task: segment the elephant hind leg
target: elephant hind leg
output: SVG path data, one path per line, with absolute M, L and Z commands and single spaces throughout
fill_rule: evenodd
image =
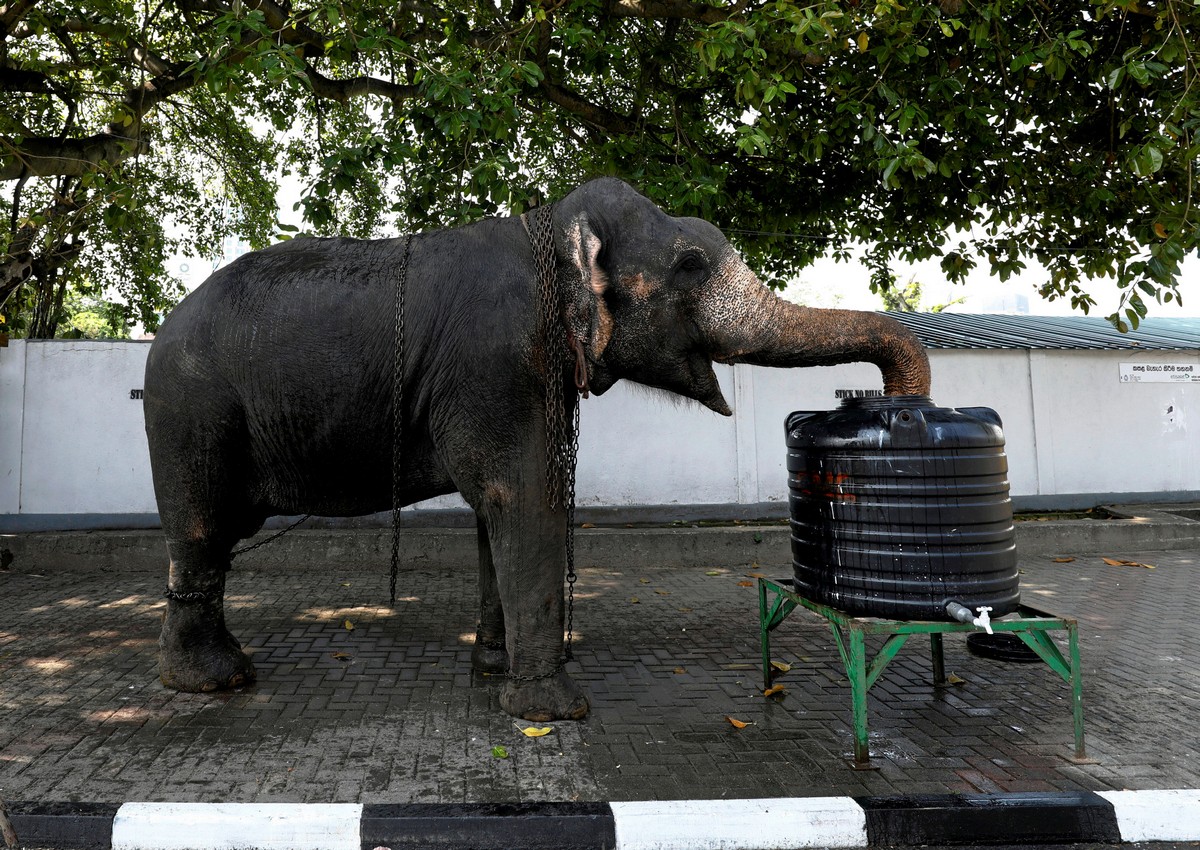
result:
M 166 608 L 160 640 L 160 677 L 164 685 L 181 691 L 198 692 L 237 687 L 255 681 L 254 667 L 224 623 L 223 600 L 231 550 L 238 539 L 253 533 L 266 515 L 249 502 L 251 465 L 245 451 L 247 436 L 238 400 L 219 385 L 188 383 L 181 387 L 179 375 L 159 375 L 148 365 L 146 421 L 155 493 L 170 560 Z M 187 407 L 182 399 L 203 399 L 203 406 Z
M 506 647 L 506 636 L 502 604 L 485 523 L 482 517 L 477 517 L 477 529 L 480 612 L 475 641 L 471 656 L 473 668 L 477 671 L 490 674 L 503 674 L 507 671 L 509 659 Z
M 160 679 L 165 686 L 186 692 L 206 692 L 239 687 L 253 683 L 257 677 L 253 665 L 224 623 L 223 600 L 230 547 L 208 542 L 187 542 L 168 540 L 171 561 L 167 609 L 160 638 Z

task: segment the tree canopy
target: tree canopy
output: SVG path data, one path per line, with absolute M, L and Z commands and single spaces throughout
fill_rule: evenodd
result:
M 151 328 L 180 291 L 164 266 L 180 244 L 211 258 L 232 233 L 259 247 L 285 235 L 275 208 L 276 180 L 289 172 L 301 180 L 304 230 L 361 235 L 455 224 L 498 213 L 519 211 L 599 173 L 623 176 L 672 213 L 704 216 L 723 228 L 767 281 L 777 284 L 813 259 L 865 244 L 877 284 L 888 286 L 891 261 L 937 258 L 951 280 L 981 263 L 1004 278 L 1034 261 L 1047 269 L 1042 293 L 1092 307 L 1091 279 L 1108 279 L 1123 295 L 1116 323 L 1136 324 L 1151 302 L 1178 300 L 1181 259 L 1197 250 L 1196 169 L 1200 115 L 1200 9 L 1190 0 L 735 0 L 307 0 L 10 0 L 0 7 L 0 186 L 10 214 L 0 240 L 0 299 L 10 330 L 35 336 L 55 334 L 71 291 L 92 298 L 114 292 L 126 324 L 138 319 Z

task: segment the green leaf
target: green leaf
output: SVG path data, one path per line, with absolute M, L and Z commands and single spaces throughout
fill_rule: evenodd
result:
M 495 759 L 506 759 L 510 756 L 508 750 L 503 745 L 497 745 L 492 747 L 491 754 Z

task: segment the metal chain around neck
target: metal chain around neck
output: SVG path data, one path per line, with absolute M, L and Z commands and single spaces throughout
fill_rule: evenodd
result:
M 395 608 L 400 534 L 402 457 L 403 417 L 403 386 L 405 343 L 405 296 L 407 271 L 412 237 L 405 237 L 397 274 L 395 293 L 394 360 L 392 388 L 392 530 L 389 588 L 389 603 L 391 608 Z
M 567 513 L 566 550 L 567 622 L 565 658 L 572 661 L 574 586 L 577 580 L 574 564 L 574 535 L 575 485 L 580 411 L 578 395 L 574 399 L 572 420 L 567 417 L 565 364 L 574 361 L 579 364 L 576 352 L 572 347 L 563 314 L 564 303 L 556 271 L 551 206 L 534 208 L 522 218 L 528 231 L 538 273 L 539 339 L 545 357 L 546 493 L 549 506 L 553 509 L 562 504 Z M 575 387 L 578 394 L 580 381 L 576 376 Z M 582 383 L 586 387 L 586 364 Z

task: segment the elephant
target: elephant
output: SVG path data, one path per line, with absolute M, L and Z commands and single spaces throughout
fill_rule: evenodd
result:
M 551 304 L 575 353 L 539 336 L 538 273 L 526 217 L 500 217 L 404 239 L 297 238 L 243 256 L 222 268 L 180 302 L 163 323 L 148 354 L 143 395 L 153 483 L 170 562 L 159 652 L 160 679 L 167 687 L 199 693 L 253 683 L 255 669 L 224 621 L 223 596 L 233 547 L 278 515 L 360 516 L 457 491 L 475 513 L 478 526 L 480 613 L 472 663 L 479 670 L 505 673 L 499 704 L 510 715 L 540 721 L 583 718 L 590 703 L 562 666 L 567 505 L 547 499 L 547 398 L 573 415 L 580 383 L 599 396 L 622 378 L 687 397 L 722 415 L 732 415 L 713 370 L 713 362 L 792 367 L 867 361 L 880 366 L 887 395 L 927 395 L 931 373 L 924 348 L 904 325 L 877 313 L 801 307 L 779 298 L 754 275 L 716 226 L 702 219 L 671 216 L 619 178 L 600 177 L 533 211 L 547 223 L 559 304 Z M 396 293 L 403 276 L 404 349 L 402 379 L 395 382 Z M 394 476 L 392 415 L 399 415 L 402 451 Z

